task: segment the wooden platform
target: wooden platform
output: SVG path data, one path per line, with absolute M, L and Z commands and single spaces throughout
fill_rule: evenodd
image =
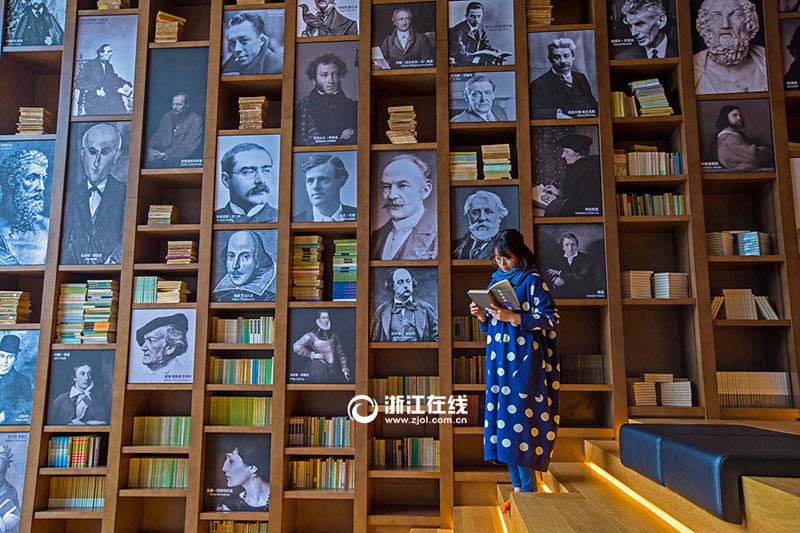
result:
M 504 530 L 498 506 L 456 506 L 454 509 L 454 527 L 453 531 L 459 533 L 503 533 Z

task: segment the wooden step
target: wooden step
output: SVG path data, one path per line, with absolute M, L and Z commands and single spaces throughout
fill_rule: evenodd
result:
M 574 493 L 514 493 L 512 497 L 512 507 L 510 513 L 510 525 L 508 529 L 510 533 L 556 532 L 565 532 L 621 533 L 626 530 L 620 527 L 607 518 L 604 513 L 595 509 L 582 494 Z M 626 531 L 645 531 L 646 529 L 632 529 Z
M 454 530 L 450 529 L 425 528 L 412 528 L 408 533 L 454 533 Z
M 498 507 L 494 506 L 456 506 L 454 509 L 454 531 L 460 533 L 503 533 L 504 529 Z

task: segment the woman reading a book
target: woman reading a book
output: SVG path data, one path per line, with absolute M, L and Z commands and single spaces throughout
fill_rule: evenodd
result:
M 547 471 L 552 453 L 559 421 L 560 366 L 556 344 L 556 326 L 559 316 L 547 284 L 536 272 L 533 253 L 525 244 L 522 234 L 515 230 L 503 230 L 494 242 L 494 258 L 498 266 L 491 279 L 490 287 L 504 280 L 510 282 L 520 306 L 516 311 L 497 304 L 483 309 L 473 301 L 469 310 L 480 322 L 480 330 L 487 335 L 486 360 L 486 401 L 484 431 L 484 454 L 486 460 L 495 460 L 507 463 L 515 492 L 533 492 L 537 490 L 534 471 Z M 500 507 L 505 512 L 510 509 L 510 499 Z

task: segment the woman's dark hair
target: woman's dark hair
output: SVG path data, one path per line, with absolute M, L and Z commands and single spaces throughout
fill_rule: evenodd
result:
M 523 235 L 518 230 L 512 229 L 505 229 L 500 232 L 495 239 L 493 246 L 494 250 L 501 255 L 512 255 L 518 258 L 521 270 L 525 271 L 536 272 L 536 265 L 534 255 L 530 248 L 525 244 Z

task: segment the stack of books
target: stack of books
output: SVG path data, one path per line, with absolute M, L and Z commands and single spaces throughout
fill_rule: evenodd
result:
M 658 383 L 658 389 L 659 405 L 677 407 L 692 407 L 692 393 L 691 382 L 685 378 L 676 378 L 672 381 L 668 382 L 662 382 Z
M 294 300 L 311 301 L 321 301 L 323 292 L 323 275 L 324 265 L 322 261 L 323 241 L 322 236 L 317 235 L 295 236 L 293 240 L 292 273 L 292 296 Z
M 452 340 L 456 342 L 482 341 L 486 337 L 481 332 L 478 325 L 478 321 L 471 316 L 454 316 L 452 319 Z
M 472 151 L 457 151 L 450 153 L 450 162 L 449 167 L 451 180 L 478 180 L 478 162 L 477 153 Z
M 485 367 L 486 369 L 486 360 L 485 355 L 475 355 L 473 356 L 461 356 L 453 358 L 453 382 L 459 384 L 482 384 L 486 382 Z
M 30 293 L 26 291 L 0 291 L 0 324 L 13 324 L 28 323 L 30 320 L 31 308 Z
M 736 254 L 742 256 L 754 256 L 769 255 L 771 250 L 771 236 L 765 233 L 756 231 L 742 231 L 735 233 Z
M 431 437 L 405 437 L 401 438 L 372 438 L 372 467 L 387 468 L 430 467 L 440 467 L 440 452 L 439 441 Z
M 186 19 L 181 17 L 160 11 L 158 11 L 156 17 L 155 43 L 166 43 L 179 41 L 182 36 Z
M 242 522 L 230 520 L 209 520 L 209 533 L 268 533 L 269 527 L 269 523 L 265 521 L 254 521 Z M 237 0 L 237 4 L 250 3 L 250 0 Z
M 643 80 L 633 81 L 628 84 L 629 91 L 635 98 L 638 104 L 638 115 L 643 117 L 650 116 L 669 116 L 675 114 L 667 99 L 666 95 L 659 79 L 654 78 Z
M 117 315 L 119 284 L 117 280 L 87 280 L 87 286 L 86 301 L 84 305 L 83 318 L 84 324 L 82 338 L 83 344 L 106 344 L 115 342 L 116 338 Z
M 614 149 L 614 167 L 616 176 L 629 176 L 672 175 L 682 174 L 680 152 L 660 152 L 656 146 L 638 145 L 631 146 L 630 150 L 621 149 Z
M 293 460 L 289 462 L 290 470 L 290 489 L 319 489 L 354 490 L 355 464 L 353 459 L 338 459 L 329 457 L 327 458 L 313 458 L 306 460 Z
M 188 264 L 197 262 L 197 243 L 194 241 L 168 241 L 168 246 L 166 258 L 166 264 Z
M 133 444 L 139 446 L 188 446 L 191 426 L 191 417 L 187 416 L 135 416 L 133 423 Z
M 212 317 L 212 324 L 213 342 L 220 343 L 243 344 L 272 344 L 274 339 L 274 328 L 275 318 L 272 316 L 262 316 L 249 318 L 241 317 L 230 319 Z
M 134 304 L 152 304 L 157 303 L 158 281 L 162 279 L 157 276 L 136 276 L 134 280 Z
M 389 130 L 385 132 L 389 140 L 393 144 L 408 144 L 417 142 L 417 133 L 416 129 L 417 125 L 416 116 L 416 112 L 411 104 L 406 106 L 392 106 L 388 107 L 389 117 L 388 122 Z
M 124 8 L 131 8 L 130 0 L 97 0 L 97 10 L 116 10 Z
M 34 135 L 51 134 L 55 132 L 55 123 L 51 112 L 43 107 L 20 107 L 17 128 L 17 134 L 22 135 Z
M 612 91 L 612 117 L 614 118 L 635 117 L 639 115 L 634 96 L 628 95 L 623 91 Z
M 58 317 L 56 343 L 63 344 L 81 344 L 83 328 L 83 316 L 84 306 L 86 299 L 87 288 L 85 283 L 62 283 L 60 287 L 60 292 L 58 310 Z
M 105 476 L 54 476 L 50 478 L 48 500 L 48 509 L 54 510 L 59 509 L 79 509 L 83 511 L 102 510 L 104 506 L 105 484 Z
M 707 252 L 709 255 L 724 256 L 729 256 L 734 255 L 734 236 L 731 232 L 725 231 L 719 232 L 710 232 L 706 234 L 707 246 Z
M 97 467 L 100 463 L 102 437 L 98 435 L 51 436 L 49 442 L 48 449 L 47 466 L 57 468 L 74 468 Z
M 157 285 L 156 303 L 161 304 L 182 303 L 187 301 L 188 294 L 190 293 L 186 282 L 181 280 L 158 280 Z
M 527 0 L 526 7 L 526 20 L 527 28 L 529 31 L 536 28 L 538 26 L 549 25 L 553 22 L 552 13 L 553 8 L 551 0 Z
M 672 272 L 658 272 L 653 274 L 653 280 L 654 294 L 655 298 L 689 298 L 689 284 L 688 273 Z
M 603 354 L 562 354 L 561 361 L 562 383 L 577 384 L 601 384 L 605 383 Z
M 481 147 L 483 166 L 483 175 L 484 179 L 511 179 L 511 152 L 509 144 L 495 144 L 493 145 L 482 145 Z
M 352 426 L 349 417 L 336 417 L 302 416 L 300 417 L 290 417 L 289 424 L 289 446 L 316 447 L 331 447 L 340 448 L 352 446 L 351 431 Z
M 684 196 L 680 194 L 668 193 L 659 194 L 645 193 L 617 193 L 618 210 L 618 214 L 622 216 L 668 216 L 681 215 L 685 214 L 685 209 Z
M 723 289 L 724 306 L 726 319 L 731 320 L 758 320 L 757 306 L 756 301 L 751 289 Z
M 333 301 L 355 301 L 357 296 L 357 243 L 356 239 L 335 239 L 334 244 L 333 269 Z
M 129 462 L 128 488 L 153 488 L 162 489 L 187 488 L 189 475 L 188 464 L 188 457 L 179 458 L 173 457 L 132 457 Z
M 162 204 L 153 204 L 149 206 L 147 220 L 147 225 L 166 225 L 173 224 L 177 221 L 178 215 L 178 211 L 176 207 L 172 205 Z
M 264 125 L 268 106 L 268 102 L 265 96 L 255 96 L 251 97 L 239 97 L 238 101 L 239 111 L 239 130 L 258 130 L 264 128 Z
M 633 270 L 622 272 L 622 290 L 623 298 L 627 298 L 648 299 L 652 298 L 651 279 L 654 271 L 646 271 Z
M 721 371 L 716 373 L 720 407 L 775 408 L 787 408 L 792 407 L 792 399 L 788 373 L 780 372 Z
M 628 390 L 628 404 L 634 406 L 658 406 L 657 400 L 656 383 L 651 381 L 644 381 L 638 378 L 630 378 L 627 380 Z

